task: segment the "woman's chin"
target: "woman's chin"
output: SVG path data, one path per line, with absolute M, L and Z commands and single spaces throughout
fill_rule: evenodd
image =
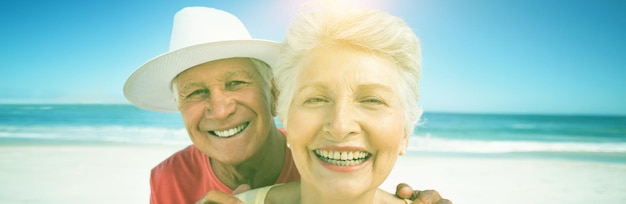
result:
M 354 197 L 360 197 L 369 192 L 374 192 L 378 188 L 375 186 L 365 186 L 369 183 L 359 182 L 363 180 L 351 178 L 345 178 L 341 179 L 335 179 L 328 181 L 324 182 L 319 180 L 315 182 L 322 184 L 318 186 L 319 190 L 323 192 L 326 196 L 330 196 L 339 198 Z

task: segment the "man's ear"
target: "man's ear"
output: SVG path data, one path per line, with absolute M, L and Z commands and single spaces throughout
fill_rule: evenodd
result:
M 179 102 L 178 96 L 176 95 L 175 95 L 173 100 L 174 100 L 175 103 L 178 111 L 182 113 L 181 106 Z
M 277 116 L 277 103 L 279 92 L 275 85 L 273 81 L 272 80 L 271 87 L 271 112 L 272 116 Z

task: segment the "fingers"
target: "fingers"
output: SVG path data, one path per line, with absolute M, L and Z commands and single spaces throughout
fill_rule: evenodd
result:
M 424 191 L 415 190 L 413 191 L 412 191 L 409 198 L 407 199 L 414 200 L 421 200 L 420 197 L 421 195 L 422 197 L 421 192 L 422 192 Z M 427 196 L 429 195 L 425 195 L 423 196 Z
M 431 203 L 434 204 L 451 204 L 453 203 L 449 200 L 446 199 L 442 199 L 438 201 L 435 203 Z M 421 200 L 415 200 L 410 204 L 428 204 Z
M 196 202 L 196 204 L 242 204 L 244 203 L 232 195 L 220 191 L 214 190 L 212 190 L 207 193 L 202 199 Z
M 424 191 L 413 191 L 413 193 L 410 199 L 414 200 L 413 204 L 440 204 L 439 202 L 446 199 L 442 199 L 438 192 L 434 190 L 426 190 Z M 445 201 L 444 203 L 441 204 L 445 204 Z
M 395 195 L 401 198 L 404 199 L 416 200 L 412 197 L 413 190 L 408 184 L 404 183 L 401 183 L 397 185 L 396 191 Z
M 251 189 L 251 187 L 247 184 L 243 184 L 234 189 L 232 194 L 235 195 L 241 193 L 242 193 Z
M 425 204 L 423 201 L 419 200 L 415 200 L 410 204 Z
M 450 200 L 446 199 L 442 199 L 435 204 L 453 204 Z
M 396 196 L 397 196 L 403 199 L 413 200 L 412 204 L 453 204 L 450 200 L 442 198 L 438 192 L 434 190 L 423 190 L 425 191 L 413 190 L 408 184 L 404 183 L 397 184 L 396 192 Z

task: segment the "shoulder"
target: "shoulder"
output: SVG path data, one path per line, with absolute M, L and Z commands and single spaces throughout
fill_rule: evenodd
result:
M 300 181 L 296 181 L 283 184 L 279 184 L 275 185 L 268 191 L 265 199 L 267 203 L 299 203 L 300 193 Z
M 205 155 L 192 144 L 184 149 L 177 152 L 173 154 L 169 157 L 156 166 L 151 170 L 151 177 L 157 177 L 171 175 L 175 172 L 180 175 L 181 171 L 194 171 L 198 165 L 201 165 L 203 161 L 208 161 L 208 157 Z
M 379 188 L 378 188 L 376 192 L 377 196 L 377 202 L 375 203 L 397 204 L 409 204 L 413 201 L 405 199 L 404 199 L 397 197 L 394 195 Z
M 152 169 L 150 177 L 151 203 L 193 203 L 205 194 L 210 189 L 205 185 L 207 174 L 204 170 L 208 164 L 208 157 L 205 155 L 194 146 L 191 145 L 173 154 Z
M 293 181 L 300 180 L 300 175 L 295 164 L 291 150 L 288 148 L 286 148 L 285 155 L 285 160 L 283 164 L 283 168 L 281 172 L 281 175 L 277 181 L 277 183 L 284 183 Z
M 245 203 L 250 204 L 254 204 L 275 203 L 267 199 L 270 191 L 271 190 L 278 186 L 280 186 L 283 184 L 276 184 L 274 185 L 268 186 L 260 188 L 253 189 L 239 194 L 235 195 L 237 198 Z M 283 201 L 285 200 L 280 200 Z

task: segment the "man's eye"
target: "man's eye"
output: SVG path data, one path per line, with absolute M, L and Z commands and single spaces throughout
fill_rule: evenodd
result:
M 226 83 L 226 88 L 235 88 L 242 85 L 247 84 L 247 82 L 241 81 L 231 81 Z
M 187 97 L 191 97 L 204 94 L 208 93 L 208 90 L 204 89 L 198 89 L 200 90 L 196 90 L 189 94 Z

